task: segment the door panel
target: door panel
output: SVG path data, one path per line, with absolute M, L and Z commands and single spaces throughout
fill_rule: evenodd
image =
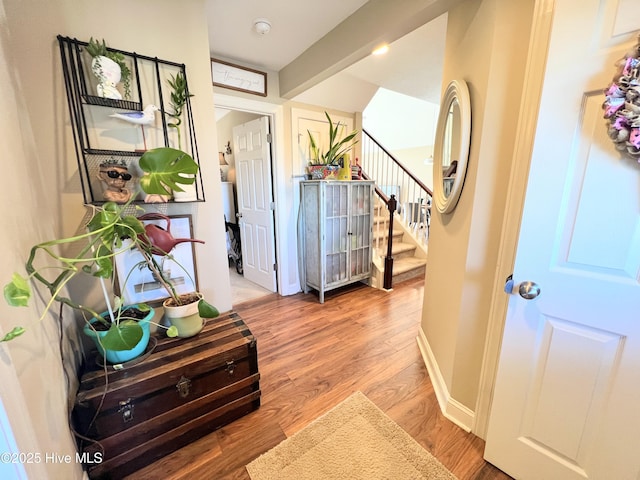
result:
M 615 74 L 615 63 L 636 44 L 637 32 L 622 31 L 619 8 L 640 19 L 640 2 L 557 0 L 555 4 L 549 52 L 514 270 L 515 283 L 532 280 L 541 286 L 540 297 L 527 301 L 516 293 L 510 297 L 487 436 L 485 458 L 517 479 L 639 479 L 640 461 L 632 445 L 640 445 L 640 417 L 636 412 L 640 396 L 640 285 L 640 170 L 634 160 L 621 157 L 609 139 L 602 109 L 603 92 Z
M 274 213 L 272 209 L 271 166 L 270 146 L 267 137 L 269 130 L 268 117 L 263 117 L 233 128 L 236 159 L 239 219 L 244 275 L 247 279 L 273 292 L 276 291 L 274 220 Z

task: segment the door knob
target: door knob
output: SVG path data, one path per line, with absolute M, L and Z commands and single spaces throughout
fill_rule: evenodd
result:
M 243 217 L 242 213 L 236 213 L 236 217 L 238 218 L 242 218 Z
M 528 300 L 533 299 L 539 296 L 541 292 L 540 288 L 535 282 L 529 281 L 524 282 L 520 283 L 518 290 L 519 295 L 523 298 Z

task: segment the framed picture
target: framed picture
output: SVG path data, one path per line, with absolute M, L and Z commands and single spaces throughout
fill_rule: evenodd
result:
M 128 241 L 124 241 L 125 250 L 115 256 L 116 288 L 116 293 L 122 296 L 125 304 L 145 303 L 158 305 L 169 295 L 144 262 L 141 253 L 134 249 L 125 249 Z M 153 256 L 165 274 L 165 278 L 169 278 L 178 294 L 190 293 L 198 290 L 194 242 L 184 242 L 176 245 L 167 256 Z M 177 215 L 169 217 L 171 221 L 170 232 L 174 238 L 193 238 L 191 215 Z M 143 220 L 144 225 L 154 223 L 166 229 L 166 220 Z
M 224 61 L 211 58 L 211 65 L 213 85 L 234 90 L 262 96 L 267 96 L 267 74 L 263 72 Z

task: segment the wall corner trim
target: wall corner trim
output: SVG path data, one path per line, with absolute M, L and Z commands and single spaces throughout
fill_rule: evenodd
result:
M 434 355 L 430 347 L 426 336 L 421 327 L 417 340 L 418 345 L 436 395 L 442 414 L 448 419 L 467 432 L 472 432 L 472 427 L 475 422 L 475 412 L 462 404 L 451 397 Z

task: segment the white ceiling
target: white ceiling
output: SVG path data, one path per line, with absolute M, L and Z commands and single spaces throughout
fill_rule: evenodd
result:
M 310 46 L 368 1 L 366 0 L 323 0 L 319 1 L 299 0 L 207 0 L 209 35 L 209 43 L 212 47 L 212 54 L 238 60 L 243 63 L 277 72 L 301 54 Z M 253 30 L 254 19 L 267 18 L 273 27 L 268 35 L 260 35 Z
M 212 56 L 238 62 L 244 65 L 278 72 L 367 2 L 366 0 L 332 0 L 310 1 L 274 0 L 207 0 L 209 35 Z M 440 96 L 446 17 L 446 13 L 392 43 L 389 52 L 382 56 L 370 55 L 296 97 L 294 100 L 346 111 L 362 111 L 379 87 L 437 104 Z M 260 35 L 252 29 L 255 19 L 268 18 L 272 27 L 268 35 Z

